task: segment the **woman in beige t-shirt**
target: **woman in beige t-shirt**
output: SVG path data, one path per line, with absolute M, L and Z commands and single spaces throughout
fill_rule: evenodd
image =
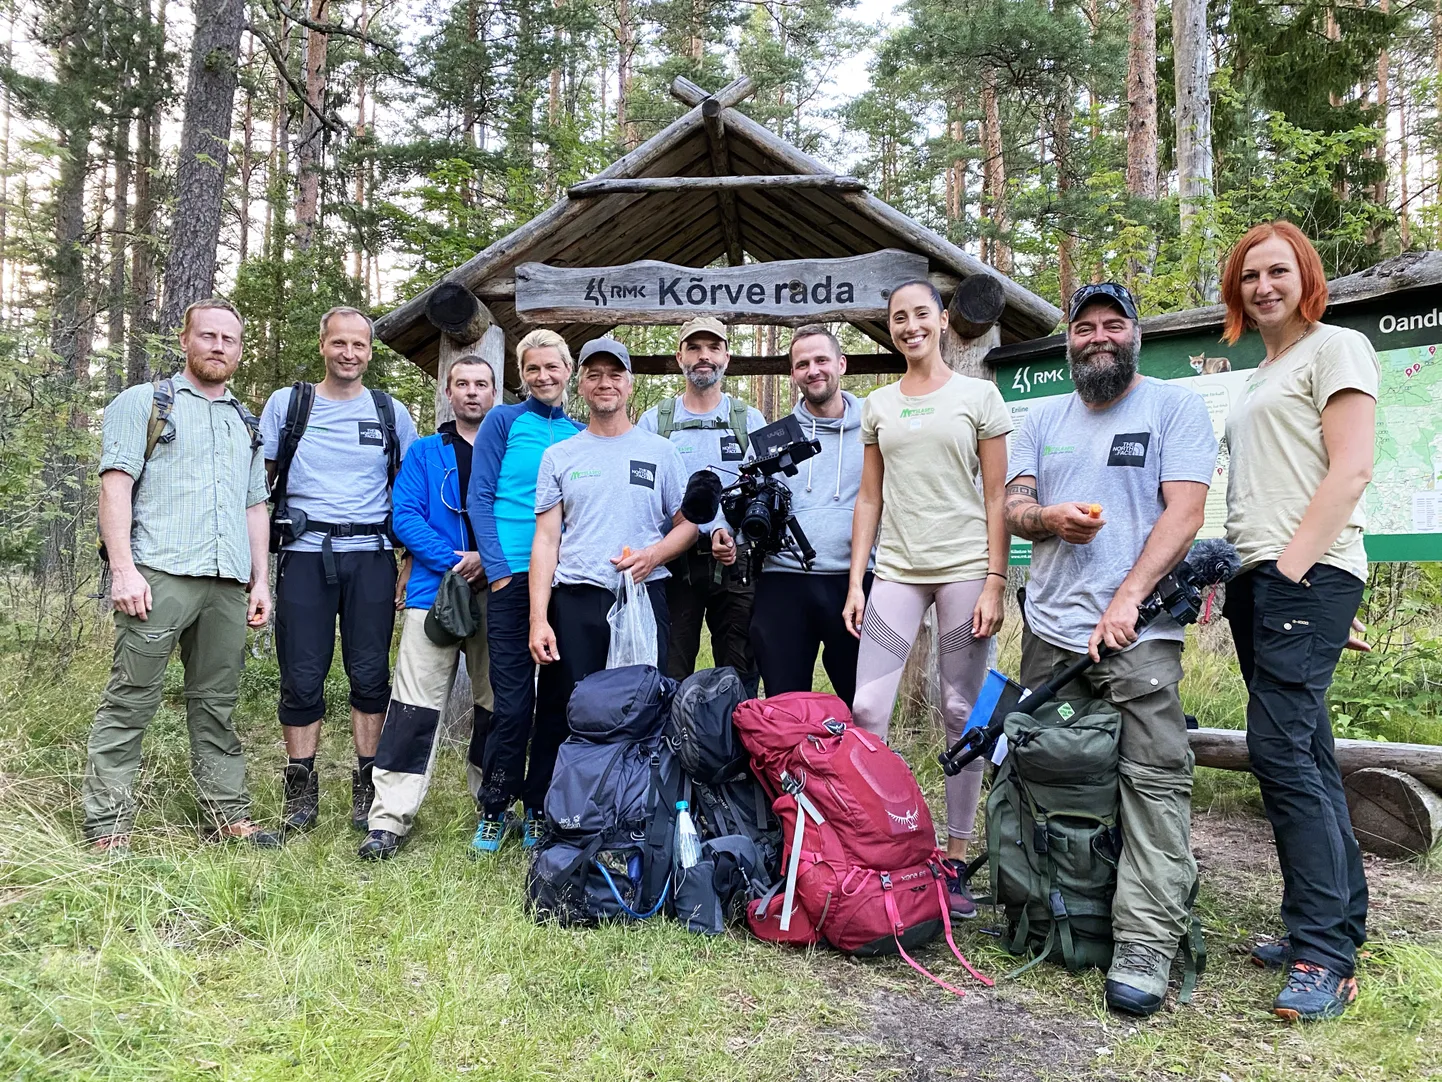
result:
M 1342 650 L 1350 643 L 1367 571 L 1360 500 L 1371 477 L 1379 365 L 1369 341 L 1356 331 L 1319 322 L 1329 299 L 1321 261 L 1308 239 L 1290 222 L 1254 226 L 1230 253 L 1222 281 L 1228 343 L 1255 327 L 1267 352 L 1227 420 L 1229 457 L 1227 536 L 1241 554 L 1243 573 L 1228 586 L 1226 609 L 1248 693 L 1247 743 L 1277 847 L 1285 886 L 1281 910 L 1288 938 L 1253 950 L 1260 964 L 1289 967 L 1288 980 L 1271 1009 L 1288 1020 L 1334 1017 L 1356 997 L 1355 952 L 1365 940 L 1367 886 L 1334 753 L 1325 695 Z
M 858 725 L 886 738 L 903 667 L 928 605 L 936 603 L 938 661 L 948 742 L 960 737 L 986 670 L 987 639 L 1000 629 L 1008 552 L 1003 506 L 1009 414 L 994 383 L 951 372 L 941 357 L 941 338 L 947 325 L 947 313 L 931 283 L 917 280 L 895 288 L 890 297 L 888 319 L 894 341 L 908 367 L 900 382 L 876 389 L 864 400 L 862 416 L 863 471 L 853 519 L 849 592 L 843 615 L 847 628 L 860 639 L 853 713 Z M 983 762 L 979 759 L 959 775 L 946 779 L 948 857 L 961 861 L 974 834 Z M 976 909 L 958 878 L 952 881 L 952 914 L 974 917 Z M 872 545 L 876 545 L 875 576 L 868 598 L 862 588 Z

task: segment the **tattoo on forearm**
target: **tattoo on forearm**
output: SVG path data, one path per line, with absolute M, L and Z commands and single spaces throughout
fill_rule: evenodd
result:
M 1006 502 L 1006 521 L 1009 531 L 1014 535 L 1030 541 L 1044 540 L 1053 535 L 1042 522 L 1042 507 L 1035 502 L 1034 496 L 1025 496 L 1019 495 Z
M 1038 493 L 1037 488 L 1021 484 L 1013 484 L 1006 487 L 1006 494 L 1027 497 L 1033 500 L 1037 499 Z

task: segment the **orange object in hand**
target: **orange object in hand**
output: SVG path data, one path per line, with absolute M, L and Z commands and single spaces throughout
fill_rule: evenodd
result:
M 1089 516 L 1094 519 L 1100 518 L 1102 511 L 1102 505 L 1094 503 L 1089 506 Z
M 628 558 L 631 554 L 631 550 L 629 546 L 623 546 L 622 558 Z

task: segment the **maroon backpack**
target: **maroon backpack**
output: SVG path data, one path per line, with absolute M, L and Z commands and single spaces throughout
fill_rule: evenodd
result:
M 771 893 L 748 906 L 748 924 L 760 939 L 806 945 L 822 941 L 843 952 L 860 955 L 899 953 L 911 966 L 958 996 L 965 993 L 930 974 L 907 953 L 943 931 L 953 952 L 973 976 L 986 985 L 993 983 L 972 967 L 953 943 L 947 901 L 947 877 L 955 873 L 943 861 L 926 801 L 906 763 L 879 738 L 855 726 L 844 702 L 832 695 L 796 692 L 742 702 L 734 715 L 735 726 L 751 758 L 754 771 L 773 798 L 773 809 L 783 824 L 783 879 Z

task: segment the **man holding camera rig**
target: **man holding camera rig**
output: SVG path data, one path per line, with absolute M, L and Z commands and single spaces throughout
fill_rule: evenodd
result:
M 1106 1003 L 1115 1010 L 1149 1016 L 1164 1003 L 1172 958 L 1188 929 L 1190 901 L 1197 874 L 1189 837 L 1193 763 L 1179 693 L 1183 628 L 1165 615 L 1137 633 L 1138 606 L 1187 552 L 1203 522 L 1204 506 L 1218 445 L 1205 404 L 1195 392 L 1140 375 L 1137 366 L 1141 338 L 1134 299 L 1122 285 L 1108 282 L 1083 286 L 1071 298 L 1066 350 L 1076 393 L 1042 404 L 1027 415 L 1011 447 L 1005 519 L 1010 533 L 1034 542 L 1024 610 L 1021 683 L 1033 688 L 1086 652 L 1101 660 L 1061 693 L 1063 698 L 1095 697 L 1111 703 L 1120 711 L 1120 824 L 1123 840 L 1112 910 L 1114 957 L 1106 981 Z
M 679 452 L 688 478 L 699 470 L 733 471 L 749 456 L 749 435 L 767 423 L 760 411 L 723 392 L 722 383 L 730 358 L 726 326 L 712 316 L 697 316 L 681 326 L 676 359 L 687 382 L 684 394 L 664 400 L 641 415 L 638 427 L 669 439 Z M 735 538 L 720 513 L 712 523 L 700 525 L 700 543 L 673 561 L 667 594 L 672 624 L 666 675 L 681 680 L 694 671 L 703 620 L 710 627 L 714 665 L 734 667 L 754 693 L 757 677 L 749 634 L 755 585 L 742 583 L 733 567 L 736 555 Z M 735 480 L 734 472 L 722 473 L 723 485 Z
M 837 337 L 817 323 L 796 329 L 789 350 L 791 384 L 801 397 L 792 413 L 807 439 L 820 442 L 821 451 L 793 476 L 780 475 L 792 494 L 791 510 L 817 555 L 808 569 L 790 548 L 767 557 L 755 588 L 755 602 L 750 625 L 751 641 L 767 695 L 810 690 L 818 649 L 835 693 L 850 706 L 854 695 L 859 641 L 847 631 L 841 615 L 848 591 L 852 518 L 862 470 L 861 402 L 839 386 L 847 364 Z

